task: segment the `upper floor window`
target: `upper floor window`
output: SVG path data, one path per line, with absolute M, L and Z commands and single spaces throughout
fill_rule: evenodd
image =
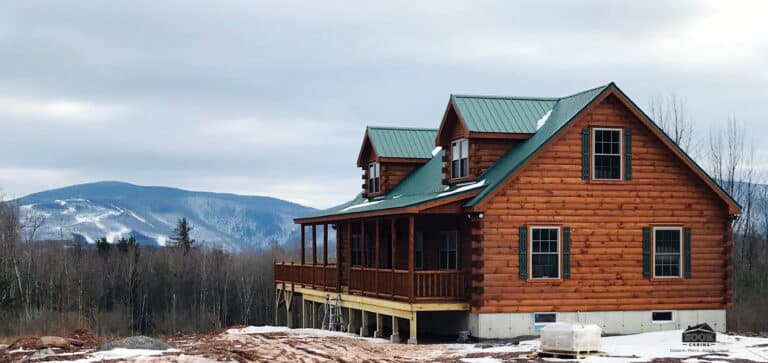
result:
M 440 233 L 441 237 L 440 258 L 440 269 L 458 269 L 458 233 L 455 229 L 448 231 L 443 231 Z
M 531 227 L 531 244 L 530 248 L 531 254 L 531 278 L 559 278 L 560 264 L 560 227 Z
M 677 227 L 655 227 L 653 235 L 654 249 L 654 277 L 681 277 L 681 253 L 682 247 L 681 228 Z
M 621 129 L 594 128 L 593 133 L 593 178 L 601 180 L 621 180 Z
M 368 193 L 378 193 L 380 190 L 380 165 L 377 161 L 369 164 L 368 177 Z
M 451 177 L 454 179 L 464 178 L 468 176 L 468 139 L 460 139 L 452 142 L 451 159 L 452 157 L 451 172 Z

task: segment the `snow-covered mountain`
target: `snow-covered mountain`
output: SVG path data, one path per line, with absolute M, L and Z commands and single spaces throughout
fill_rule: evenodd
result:
M 122 236 L 134 236 L 143 245 L 165 245 L 179 218 L 186 217 L 194 227 L 192 237 L 201 242 L 220 245 L 233 250 L 248 248 L 260 249 L 275 245 L 299 240 L 299 227 L 293 223 L 293 218 L 313 213 L 314 209 L 279 199 L 268 197 L 189 191 L 175 188 L 141 186 L 119 182 L 98 182 L 78 185 L 36 193 L 21 198 L 20 203 L 23 216 L 44 216 L 44 223 L 35 238 L 39 240 L 75 240 L 92 243 L 96 238 L 105 237 L 112 242 Z

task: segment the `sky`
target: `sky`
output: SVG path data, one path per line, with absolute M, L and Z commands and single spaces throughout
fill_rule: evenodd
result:
M 272 196 L 323 209 L 353 198 L 361 189 L 361 172 L 355 165 L 366 125 L 438 128 L 451 93 L 559 97 L 614 81 L 638 104 L 646 109 L 651 99 L 673 93 L 683 99 L 700 138 L 733 117 L 748 128 L 752 139 L 768 133 L 768 2 L 712 1 L 545 1 L 272 1 L 24 1 L 0 3 L 0 190 L 7 198 L 79 183 L 108 180 L 209 191 Z M 757 141 L 758 154 L 768 152 L 768 145 Z

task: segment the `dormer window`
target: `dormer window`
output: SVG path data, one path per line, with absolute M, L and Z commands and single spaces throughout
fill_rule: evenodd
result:
M 451 169 L 451 177 L 454 179 L 459 179 L 468 177 L 468 139 L 460 139 L 452 142 L 451 156 L 452 160 Z
M 368 193 L 372 194 L 379 193 L 380 189 L 380 165 L 377 161 L 369 164 L 368 177 Z

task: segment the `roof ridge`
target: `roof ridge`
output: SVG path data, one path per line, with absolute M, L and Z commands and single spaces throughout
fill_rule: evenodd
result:
M 438 130 L 437 129 L 425 128 L 417 128 L 405 127 L 383 126 L 375 126 L 369 125 L 365 127 L 368 129 L 385 129 L 392 130 L 423 131 L 433 131 L 437 132 Z
M 561 97 L 557 100 L 560 100 L 573 97 L 578 96 L 582 94 L 594 91 L 600 89 L 604 89 L 610 86 L 616 84 L 612 81 L 608 83 L 600 86 L 595 87 L 582 91 L 569 95 L 562 97 Z
M 489 95 L 481 95 L 459 94 L 451 94 L 450 96 L 453 98 L 474 98 L 497 99 L 519 100 L 542 101 L 556 101 L 560 99 L 556 97 L 547 97 L 513 96 Z

